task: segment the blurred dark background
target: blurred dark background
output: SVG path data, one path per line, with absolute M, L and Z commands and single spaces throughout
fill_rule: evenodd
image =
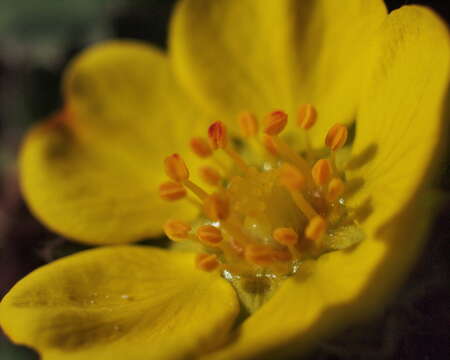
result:
M 20 195 L 17 179 L 15 158 L 22 136 L 30 125 L 57 109 L 61 103 L 59 91 L 61 75 L 67 61 L 89 44 L 109 38 L 134 38 L 148 41 L 162 48 L 166 48 L 167 23 L 175 0 L 74 0 L 70 1 L 54 0 L 0 0 L 0 299 L 15 282 L 37 267 L 63 255 L 80 250 L 82 246 L 67 242 L 44 228 L 29 213 Z M 356 329 L 351 329 L 322 345 L 317 352 L 309 356 L 310 360 L 370 359 L 431 360 L 450 359 L 450 167 L 448 157 L 443 163 L 445 171 L 439 183 L 442 191 L 443 206 L 436 219 L 424 253 L 412 274 L 395 301 L 378 320 Z M 0 360 L 32 360 L 38 358 L 34 351 L 13 345 L 2 335 L 0 329 Z M 430 6 L 449 23 L 450 1 L 425 1 L 385 1 L 390 10 L 408 3 L 416 3 Z

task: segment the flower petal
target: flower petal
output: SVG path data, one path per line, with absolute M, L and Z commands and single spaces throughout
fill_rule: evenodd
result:
M 297 274 L 283 283 L 271 300 L 244 322 L 237 334 L 237 339 L 230 347 L 201 359 L 216 360 L 267 359 L 280 358 L 284 355 L 299 355 L 310 350 L 316 345 L 339 331 L 375 316 L 392 297 L 422 247 L 424 238 L 432 213 L 430 205 L 411 208 L 389 224 L 382 233 L 372 233 L 358 246 L 349 250 L 331 252 L 322 256 L 316 261 L 305 262 Z M 416 226 L 410 226 L 413 221 Z
M 238 312 L 238 305 L 232 287 L 216 274 L 207 273 L 195 269 L 193 255 L 171 252 L 154 248 L 118 246 L 91 250 L 67 257 L 40 268 L 23 279 L 6 295 L 0 305 L 0 320 L 3 328 L 13 341 L 33 347 L 39 351 L 45 360 L 57 359 L 78 360 L 96 359 L 100 360 L 123 359 L 183 359 L 206 350 L 224 340 Z
M 389 15 L 368 55 L 371 63 L 369 75 L 365 82 L 362 97 L 362 102 L 357 119 L 357 131 L 353 151 L 354 161 L 350 162 L 349 167 L 354 169 L 348 173 L 351 181 L 361 180 L 361 188 L 350 200 L 354 206 L 365 203 L 375 210 L 368 223 L 377 226 L 401 211 L 414 197 L 418 189 L 430 176 L 432 169 L 440 165 L 436 154 L 445 132 L 444 109 L 448 91 L 450 50 L 449 43 L 449 35 L 446 25 L 429 9 L 417 6 L 405 6 Z
M 362 65 L 360 56 L 365 51 L 367 40 L 387 14 L 383 2 L 379 0 L 354 0 L 344 3 L 322 0 L 313 1 L 289 0 L 186 0 L 180 2 L 171 24 L 170 55 L 180 81 L 194 98 L 213 115 L 226 120 L 234 119 L 237 113 L 246 109 L 261 115 L 280 107 L 294 116 L 300 103 L 311 103 L 317 106 L 320 119 L 312 131 L 315 144 L 323 145 L 323 137 L 330 124 L 337 122 L 347 122 L 353 119 L 359 93 L 359 82 Z
M 188 155 L 187 164 L 196 167 L 197 159 L 189 156 L 188 144 L 189 137 L 206 128 L 206 122 L 186 99 L 173 80 L 165 57 L 158 50 L 137 42 L 125 41 L 115 41 L 99 45 L 87 50 L 72 63 L 65 74 L 64 89 L 66 100 L 65 109 L 46 122 L 38 125 L 30 132 L 23 146 L 20 159 L 22 188 L 29 205 L 38 218 L 54 230 L 68 237 L 93 244 L 126 242 L 161 234 L 162 225 L 168 216 L 192 217 L 197 211 L 187 202 L 169 204 L 160 200 L 157 191 L 159 184 L 166 179 L 163 169 L 163 160 L 166 155 L 176 152 Z

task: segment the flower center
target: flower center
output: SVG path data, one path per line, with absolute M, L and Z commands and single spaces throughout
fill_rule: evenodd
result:
M 305 137 L 306 149 L 301 155 L 279 136 L 287 125 L 288 115 L 281 110 L 272 112 L 264 118 L 262 138 L 258 137 L 259 124 L 255 116 L 247 112 L 240 114 L 238 118 L 242 139 L 242 151 L 238 152 L 229 137 L 225 125 L 216 121 L 208 128 L 208 138 L 192 138 L 190 145 L 194 153 L 212 164 L 200 168 L 200 174 L 205 183 L 215 187 L 215 191 L 210 193 L 191 181 L 189 171 L 182 158 L 176 153 L 165 158 L 166 173 L 171 180 L 159 186 L 162 199 L 173 201 L 187 198 L 200 206 L 204 215 L 193 225 L 173 219 L 166 222 L 164 229 L 168 237 L 175 241 L 194 241 L 204 249 L 196 258 L 196 266 L 205 271 L 218 270 L 236 286 L 236 280 L 244 292 L 264 295 L 274 287 L 274 279 L 280 279 L 295 274 L 304 260 L 317 258 L 325 252 L 347 248 L 361 241 L 364 235 L 357 223 L 351 210 L 345 204 L 345 171 L 337 165 L 336 154 L 346 143 L 348 130 L 344 125 L 336 124 L 327 133 L 325 145 L 329 148 L 327 157 L 318 157 L 309 144 L 308 131 L 316 123 L 317 113 L 312 105 L 302 105 L 299 110 L 297 123 Z M 218 151 L 225 153 L 235 165 L 228 169 L 216 157 Z M 196 199 L 189 198 L 188 193 L 192 193 Z

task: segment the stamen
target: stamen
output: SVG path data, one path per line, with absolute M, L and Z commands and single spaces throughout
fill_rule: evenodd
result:
M 327 147 L 328 147 L 334 152 L 338 150 L 344 146 L 347 139 L 348 133 L 347 127 L 341 124 L 336 124 L 332 127 L 331 127 L 326 136 L 325 143 Z
M 190 225 L 182 221 L 178 220 L 168 220 L 164 225 L 163 229 L 165 233 L 170 239 L 174 241 L 178 241 L 186 239 L 189 237 L 189 233 L 191 229 Z
M 273 137 L 266 134 L 264 134 L 262 141 L 263 144 L 268 153 L 269 153 L 274 156 L 276 156 L 278 155 L 278 151 L 276 147 L 276 145 L 273 139 Z
M 332 172 L 332 166 L 329 160 L 327 159 L 319 159 L 314 165 L 312 169 L 312 175 L 313 179 L 317 186 L 323 186 L 327 184 L 330 179 Z
M 173 180 L 177 182 L 182 182 L 189 179 L 189 172 L 186 165 L 184 161 L 179 154 L 173 154 L 165 158 L 165 162 L 164 160 L 166 174 Z
M 204 200 L 208 195 L 209 194 L 200 187 L 191 181 L 189 180 L 185 180 L 186 181 L 183 181 L 184 186 L 185 186 L 197 196 L 200 200 Z
M 283 250 L 279 250 L 273 249 L 272 252 L 272 257 L 274 261 L 285 262 L 292 260 L 292 256 L 293 257 L 290 252 Z
M 313 241 L 316 245 L 320 245 L 319 242 L 324 233 L 326 229 L 326 221 L 320 216 L 316 216 L 311 219 L 310 220 L 305 230 L 305 236 L 309 239 Z
M 247 172 L 249 168 L 246 163 L 242 158 L 232 147 L 228 146 L 224 149 L 224 150 L 235 162 L 241 169 L 242 171 Z
M 304 104 L 299 107 L 298 114 L 297 122 L 298 126 L 304 130 L 303 132 L 304 144 L 305 142 L 306 158 L 311 160 L 313 157 L 312 149 L 311 145 L 311 141 L 309 137 L 308 130 L 313 127 L 317 120 L 317 111 L 313 105 L 309 104 Z
M 279 180 L 282 185 L 291 190 L 295 190 L 299 191 L 303 189 L 305 185 L 306 181 L 305 176 L 294 166 L 288 163 L 284 163 L 279 169 Z
M 216 255 L 214 254 L 206 254 L 202 253 L 197 255 L 195 262 L 197 267 L 201 270 L 209 272 L 213 271 L 218 268 L 220 264 Z
M 302 105 L 301 105 L 298 111 L 298 118 L 297 123 L 299 127 L 305 130 L 309 130 L 316 122 L 317 118 L 317 111 L 313 105 L 309 104 L 304 104 Z
M 275 249 L 268 246 L 257 244 L 251 244 L 246 247 L 244 255 L 246 260 L 256 265 L 273 267 L 275 269 L 280 268 L 273 263 L 277 262 L 283 262 L 290 261 L 292 258 L 291 254 L 288 251 Z M 281 272 L 285 271 L 285 268 Z
M 295 246 L 298 242 L 298 235 L 296 231 L 291 228 L 278 228 L 274 230 L 272 236 L 275 241 L 287 247 L 292 258 L 299 259 L 301 255 Z
M 221 176 L 218 171 L 213 168 L 209 166 L 204 166 L 199 169 L 201 178 L 208 184 L 212 186 L 217 186 L 219 185 L 221 180 Z
M 257 244 L 251 244 L 246 247 L 244 257 L 245 255 L 246 260 L 257 265 L 266 266 L 272 264 L 274 260 L 272 250 L 266 246 L 261 245 Z
M 213 193 L 213 194 L 205 198 L 204 203 L 204 211 L 207 216 L 213 221 L 222 221 L 227 219 L 229 215 L 229 202 L 225 194 L 221 193 Z
M 296 231 L 291 228 L 278 228 L 274 230 L 273 235 L 272 235 L 275 240 L 281 244 L 286 246 L 290 246 L 294 245 L 298 243 L 298 235 Z
M 207 140 L 203 138 L 199 137 L 194 137 L 196 138 L 192 138 L 190 142 L 190 146 L 193 152 L 198 156 L 202 158 L 206 158 L 212 155 L 212 150 Z
M 215 150 L 220 148 L 224 150 L 235 162 L 245 173 L 248 169 L 248 166 L 238 153 L 232 148 L 228 142 L 227 130 L 225 125 L 222 122 L 218 121 L 209 126 L 208 132 L 208 136 L 210 141 L 211 147 Z
M 220 243 L 221 243 L 223 239 L 221 231 L 218 228 L 211 225 L 203 225 L 198 228 L 196 234 L 200 241 L 206 245 L 215 247 L 216 246 Z
M 287 121 L 288 117 L 286 113 L 280 110 L 278 110 L 270 113 L 266 116 L 265 121 L 265 125 L 264 132 L 269 135 L 273 136 L 277 135 L 283 131 L 287 123 Z
M 218 121 L 217 121 L 210 125 L 208 129 L 208 136 L 211 147 L 215 150 L 221 148 L 225 149 L 228 144 L 228 141 L 227 130 L 225 126 L 222 122 Z
M 176 182 L 168 181 L 169 182 L 162 183 L 159 188 L 159 194 L 162 199 L 168 201 L 175 201 L 185 197 L 187 194 L 186 190 L 183 186 L 182 184 Z
M 337 200 L 343 193 L 345 188 L 343 181 L 339 178 L 334 177 L 330 182 L 328 187 L 327 200 L 331 202 L 333 202 Z
M 299 209 L 303 212 L 306 217 L 310 220 L 319 215 L 317 213 L 315 210 L 304 197 L 303 194 L 298 191 L 294 191 L 290 190 L 290 194 L 294 202 Z
M 300 169 L 303 173 L 308 174 L 310 173 L 310 166 L 308 162 L 295 151 L 287 144 L 278 137 L 273 135 L 272 139 L 276 147 L 278 153 L 284 156 L 288 161 L 292 163 Z
M 164 159 L 165 171 L 171 180 L 160 184 L 159 194 L 162 199 L 172 201 L 184 198 L 193 202 L 204 214 L 194 233 L 190 225 L 178 220 L 168 220 L 164 226 L 165 234 L 174 241 L 188 240 L 204 246 L 206 253 L 199 254 L 195 261 L 197 268 L 206 271 L 220 270 L 229 272 L 232 282 L 239 278 L 270 279 L 283 278 L 297 272 L 301 260 L 317 257 L 327 251 L 345 248 L 360 240 L 362 236 L 352 213 L 340 199 L 344 193 L 344 173 L 340 173 L 335 165 L 336 151 L 343 147 L 347 141 L 348 131 L 344 125 L 336 124 L 328 131 L 325 142 L 330 151 L 328 157 L 318 160 L 319 149 L 312 149 L 308 137 L 308 130 L 314 126 L 317 120 L 317 110 L 312 104 L 304 104 L 299 107 L 296 122 L 305 138 L 306 150 L 301 154 L 282 139 L 281 132 L 287 127 L 288 115 L 282 111 L 273 111 L 264 118 L 264 125 L 259 125 L 256 116 L 249 112 L 242 112 L 237 119 L 242 137 L 246 138 L 244 150 L 246 155 L 256 151 L 252 160 L 257 163 L 266 157 L 261 154 L 262 146 L 275 158 L 267 156 L 266 161 L 254 166 L 248 165 L 234 147 L 225 124 L 217 120 L 208 127 L 208 138 L 195 137 L 190 140 L 191 150 L 199 157 L 218 161 L 221 155 L 213 152 L 220 149 L 234 161 L 219 165 L 215 164 L 199 167 L 199 173 L 203 183 L 216 187 L 216 192 L 210 193 L 191 181 L 189 170 L 179 154 L 173 154 Z M 259 126 L 263 127 L 262 139 L 258 136 Z M 273 228 L 275 223 L 287 226 Z M 236 166 L 243 170 L 236 175 Z
M 206 198 L 208 195 L 205 191 L 195 184 L 189 180 L 189 172 L 182 158 L 177 154 L 173 154 L 165 158 L 165 166 L 166 174 L 173 180 L 179 183 L 181 183 L 190 190 L 198 197 L 202 200 Z
M 203 204 L 196 198 L 189 196 L 186 199 L 196 208 L 201 211 L 203 208 Z
M 304 178 L 300 171 L 293 166 L 288 164 L 284 164 L 280 169 L 280 176 L 279 178 L 280 184 L 284 186 L 289 192 L 293 200 L 296 205 L 305 215 L 309 219 L 310 219 L 318 215 L 315 210 L 304 197 L 300 191 L 304 188 Z
M 238 122 L 240 127 L 241 133 L 244 137 L 250 137 L 255 136 L 258 132 L 258 122 L 256 118 L 252 113 L 248 112 L 242 112 L 238 117 Z

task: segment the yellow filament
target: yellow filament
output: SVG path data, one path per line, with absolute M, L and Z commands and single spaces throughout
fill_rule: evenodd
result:
M 301 258 L 301 254 L 299 250 L 294 246 L 296 245 L 287 245 L 287 247 L 289 251 L 293 258 L 294 259 L 299 259 Z
M 306 217 L 310 220 L 316 216 L 318 215 L 314 208 L 310 205 L 308 201 L 304 198 L 303 194 L 298 191 L 292 191 L 291 189 L 290 194 L 294 202 L 300 210 L 304 213 Z
M 200 210 L 202 210 L 202 203 L 197 200 L 196 198 L 189 196 L 187 196 L 186 199 L 194 206 Z
M 305 236 L 309 239 L 313 241 L 317 251 L 317 249 L 318 249 L 322 246 L 321 239 L 326 230 L 326 222 L 321 216 L 317 216 L 313 218 L 312 218 L 307 226 L 305 230 Z
M 329 158 L 330 164 L 331 164 L 332 172 L 335 174 L 337 174 L 336 159 L 336 153 L 335 151 L 331 151 Z
M 306 174 L 310 174 L 311 169 L 310 166 L 306 160 L 295 152 L 292 148 L 277 136 L 273 136 L 272 138 L 274 142 L 279 153 L 289 160 L 289 161 L 299 168 L 302 173 Z
M 193 193 L 201 200 L 203 201 L 207 196 L 208 198 L 208 193 L 201 188 L 190 180 L 187 180 L 183 181 L 184 186 L 186 187 Z
M 313 154 L 310 137 L 309 138 L 309 133 L 306 131 L 303 132 L 303 136 L 305 147 L 305 156 L 307 160 L 312 160 L 314 156 L 313 155 Z
M 243 172 L 247 172 L 249 168 L 245 161 L 242 158 L 232 147 L 228 145 L 228 146 L 225 147 L 224 150 L 241 169 Z

